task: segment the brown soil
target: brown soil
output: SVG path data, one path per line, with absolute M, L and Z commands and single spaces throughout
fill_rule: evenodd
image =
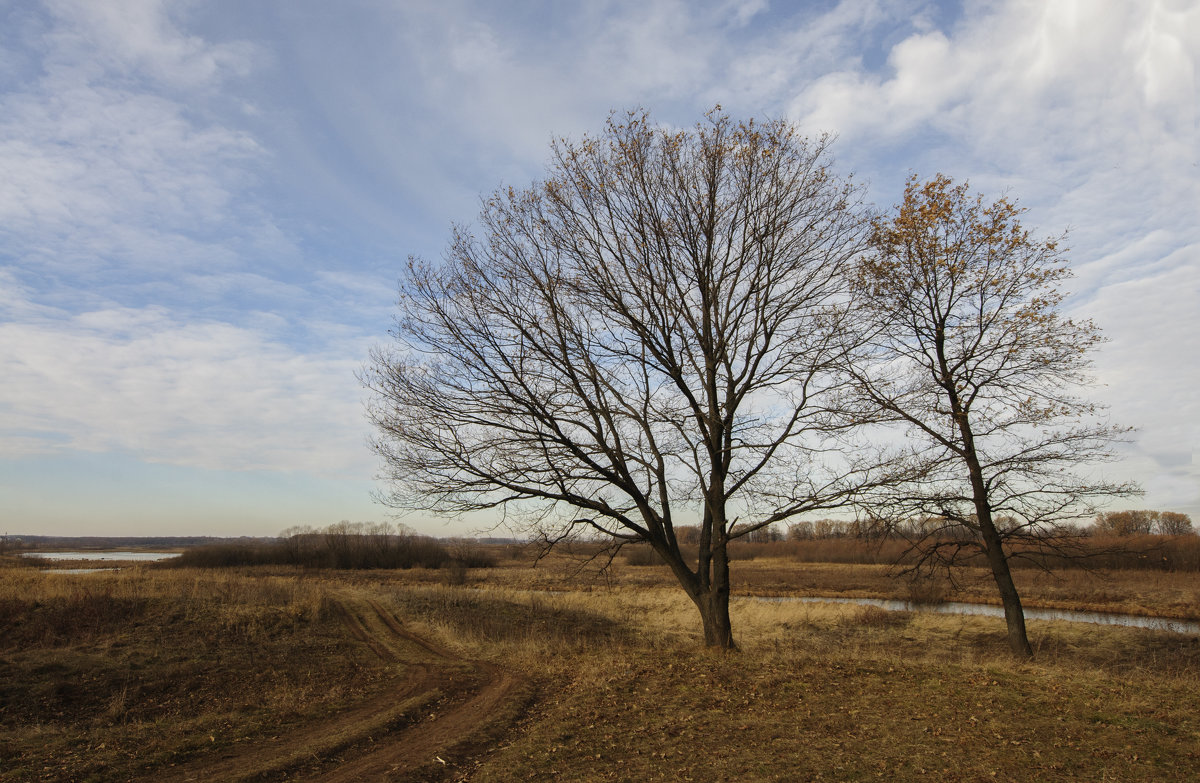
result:
M 394 615 L 373 599 L 339 595 L 334 608 L 346 628 L 388 666 L 402 667 L 403 675 L 385 690 L 329 717 L 263 740 L 229 748 L 178 767 L 158 771 L 151 777 L 157 782 L 188 781 L 312 780 L 333 783 L 386 779 L 425 780 L 460 779 L 474 766 L 473 758 L 511 724 L 533 697 L 530 682 L 488 663 L 464 660 L 408 632 Z

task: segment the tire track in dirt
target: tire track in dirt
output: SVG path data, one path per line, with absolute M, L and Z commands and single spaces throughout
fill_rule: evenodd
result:
M 421 777 L 439 778 L 439 763 L 448 774 L 454 769 L 460 769 L 465 758 L 459 758 L 457 751 L 470 751 L 477 748 L 506 726 L 516 715 L 508 715 L 502 708 L 509 699 L 525 704 L 529 694 L 520 689 L 520 680 L 489 665 L 489 682 L 471 697 L 424 722 L 403 731 L 395 739 L 382 743 L 369 752 L 340 764 L 329 772 L 313 778 L 324 783 L 353 783 L 357 781 L 378 780 L 423 770 L 426 774 Z M 443 756 L 454 756 L 448 761 Z
M 397 618 L 375 599 L 343 594 L 336 597 L 332 607 L 347 630 L 385 663 L 405 666 L 405 675 L 385 691 L 326 719 L 314 721 L 278 736 L 231 748 L 150 775 L 158 783 L 191 781 L 305 780 L 344 783 L 418 774 L 421 779 L 437 780 L 462 770 L 462 764 L 507 728 L 532 697 L 530 683 L 488 663 L 466 661 L 407 631 Z

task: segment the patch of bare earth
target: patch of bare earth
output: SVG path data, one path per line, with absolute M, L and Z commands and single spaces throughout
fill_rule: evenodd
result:
M 405 673 L 387 689 L 344 710 L 276 736 L 223 749 L 218 755 L 200 757 L 189 763 L 153 774 L 155 782 L 205 781 L 309 780 L 333 783 L 373 780 L 444 780 L 461 778 L 474 763 L 473 759 L 516 719 L 532 697 L 531 683 L 492 664 L 464 660 L 408 632 L 393 614 L 373 599 L 343 595 L 334 603 L 334 610 L 351 633 L 387 665 L 402 667 Z

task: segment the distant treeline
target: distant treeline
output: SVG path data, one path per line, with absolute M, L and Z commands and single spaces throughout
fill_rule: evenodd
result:
M 963 546 L 972 539 L 970 530 L 937 517 L 917 520 L 890 521 L 878 519 L 852 521 L 827 519 L 772 526 L 756 530 L 728 544 L 731 561 L 773 557 L 800 562 L 893 565 L 914 565 L 940 546 L 944 552 L 953 552 L 957 564 L 986 566 L 983 553 Z M 1140 510 L 1101 513 L 1090 526 L 1013 539 L 1009 549 L 1014 567 L 1144 569 L 1171 571 L 1200 571 L 1200 538 L 1187 514 Z M 627 565 L 658 566 L 664 561 L 646 544 L 635 544 L 622 549 Z M 674 531 L 685 548 L 699 537 L 699 528 L 681 526 Z M 1003 518 L 996 520 L 1002 528 L 1019 526 L 1017 519 Z
M 875 540 L 889 538 L 917 539 L 929 535 L 959 535 L 972 539 L 974 534 L 962 526 L 937 516 L 897 520 L 871 518 L 851 521 L 828 519 L 798 521 L 787 526 L 777 525 L 753 531 L 745 539 L 756 543 L 785 540 L 795 541 L 848 538 Z M 1090 526 L 1062 528 L 1062 534 L 1082 537 L 1092 536 L 1109 538 L 1148 535 L 1177 536 L 1195 535 L 1196 531 L 1189 516 L 1183 513 L 1148 510 L 1131 510 L 1099 513 Z M 1004 531 L 1024 527 L 1021 520 L 1003 515 L 995 519 L 996 525 Z
M 323 529 L 291 528 L 272 541 L 224 542 L 188 548 L 178 557 L 162 564 L 171 567 L 219 567 L 269 565 L 288 565 L 312 568 L 352 569 L 380 569 L 421 567 L 434 569 L 446 567 L 473 568 L 494 566 L 494 558 L 476 542 L 467 540 L 443 541 L 385 523 L 355 523 L 343 521 Z

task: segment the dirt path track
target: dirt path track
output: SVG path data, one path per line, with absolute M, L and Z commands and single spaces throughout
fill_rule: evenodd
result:
M 279 736 L 234 747 L 151 776 L 156 782 L 297 780 L 348 783 L 352 781 L 460 779 L 466 771 L 464 764 L 504 730 L 532 697 L 529 683 L 490 664 L 463 660 L 407 631 L 395 616 L 375 600 L 359 596 L 338 595 L 333 608 L 349 631 L 386 663 L 405 667 L 403 678 L 390 684 L 387 690 L 336 714 L 307 724 Z

